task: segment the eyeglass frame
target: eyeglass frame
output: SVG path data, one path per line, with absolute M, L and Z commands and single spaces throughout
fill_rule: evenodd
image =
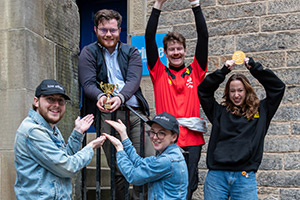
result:
M 108 33 L 108 31 L 112 34 L 116 34 L 119 30 L 119 28 L 115 29 L 115 28 L 106 29 L 108 28 L 101 28 L 97 27 L 98 30 L 104 35 Z
M 153 130 L 149 130 L 145 132 L 149 135 L 148 136 L 153 138 L 154 136 L 155 134 L 157 138 L 161 140 L 164 139 L 167 134 L 168 133 L 166 133 L 162 131 L 154 132 Z M 159 135 L 158 135 L 159 133 L 163 135 L 161 138 Z M 152 133 L 152 137 L 151 135 Z

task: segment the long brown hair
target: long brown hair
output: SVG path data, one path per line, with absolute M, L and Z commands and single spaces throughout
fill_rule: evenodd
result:
M 225 87 L 223 97 L 224 101 L 221 104 L 227 107 L 227 111 L 231 111 L 234 115 L 247 117 L 246 118 L 251 121 L 254 117 L 254 116 L 258 111 L 259 107 L 259 103 L 260 101 L 255 92 L 248 79 L 242 74 L 236 73 L 238 74 L 233 74 L 228 80 Z M 239 107 L 234 104 L 230 99 L 229 95 L 230 87 L 230 82 L 234 80 L 238 80 L 242 82 L 245 88 L 246 92 L 245 100 L 244 100 L 243 104 Z

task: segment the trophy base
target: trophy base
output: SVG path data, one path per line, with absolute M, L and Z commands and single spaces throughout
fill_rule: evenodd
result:
M 111 109 L 111 104 L 104 104 L 104 108 L 107 109 Z

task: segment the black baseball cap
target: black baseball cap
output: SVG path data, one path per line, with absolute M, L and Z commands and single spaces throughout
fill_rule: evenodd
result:
M 146 123 L 151 126 L 153 123 L 157 123 L 158 124 L 164 128 L 173 132 L 179 134 L 179 124 L 176 118 L 172 115 L 166 112 L 164 112 L 157 115 L 151 120 L 147 121 Z
M 65 94 L 65 90 L 63 86 L 55 80 L 51 79 L 46 79 L 48 80 L 43 80 L 37 87 L 35 92 L 35 96 L 38 97 L 40 97 L 42 95 L 46 95 L 59 94 L 63 95 L 66 100 L 70 100 L 70 98 Z

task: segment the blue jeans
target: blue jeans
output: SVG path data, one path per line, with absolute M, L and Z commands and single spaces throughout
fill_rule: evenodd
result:
M 234 171 L 229 171 L 209 170 L 207 174 L 204 186 L 204 200 L 226 200 L 230 197 L 231 200 L 258 200 L 257 190 L 256 173 L 251 171 L 252 172 Z

